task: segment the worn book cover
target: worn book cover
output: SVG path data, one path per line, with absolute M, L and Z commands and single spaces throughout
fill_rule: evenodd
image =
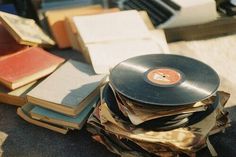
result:
M 30 112 L 31 117 L 38 120 L 43 121 L 54 124 L 62 126 L 65 126 L 69 128 L 81 129 L 85 123 L 87 119 L 92 111 L 92 110 L 96 105 L 98 101 L 99 97 L 100 96 L 97 96 L 88 103 L 87 107 L 76 116 L 75 117 L 71 117 L 61 114 L 57 112 L 40 107 L 35 105 L 33 109 Z
M 70 116 L 75 116 L 83 110 L 89 103 L 99 92 L 99 88 L 105 80 L 106 76 L 104 75 L 95 75 L 95 74 L 91 66 L 77 61 L 69 60 L 52 74 L 26 95 L 29 102 L 42 107 Z
M 0 83 L 11 89 L 15 89 L 25 85 L 41 78 L 48 75 L 54 71 L 60 64 L 64 62 L 64 59 L 56 56 L 40 48 L 36 47 L 30 47 L 17 52 L 11 55 L 0 58 Z
M 53 40 L 43 32 L 41 28 L 39 27 L 33 19 L 29 19 L 25 18 L 15 15 L 3 12 L 0 12 L 0 20 L 4 26 L 14 38 L 18 43 L 25 45 L 35 46 L 36 45 L 48 47 L 48 46 L 52 46 L 55 44 Z
M 46 128 L 50 130 L 64 134 L 66 134 L 68 132 L 68 128 L 63 127 L 51 124 L 37 120 L 33 119 L 30 115 L 29 113 L 33 108 L 34 107 L 30 104 L 27 104 L 22 107 L 19 107 L 17 110 L 17 114 L 23 119 L 28 122 L 35 125 Z
M 5 87 L 1 85 L 0 86 L 0 102 L 7 104 L 18 106 L 22 106 L 26 104 L 27 103 L 26 94 L 36 86 L 38 82 L 33 82 L 29 84 L 28 84 L 17 89 L 12 91 Z

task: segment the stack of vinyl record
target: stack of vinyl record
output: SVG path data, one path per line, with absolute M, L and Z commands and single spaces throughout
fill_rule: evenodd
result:
M 93 138 L 106 146 L 111 151 L 122 156 L 128 155 L 131 156 L 176 156 L 183 154 L 190 156 L 194 156 L 197 151 L 206 146 L 209 146 L 208 136 L 222 131 L 230 125 L 227 113 L 222 109 L 229 98 L 229 93 L 217 91 L 219 84 L 219 78 L 216 72 L 209 66 L 199 61 L 189 58 L 176 55 L 157 54 L 134 57 L 122 62 L 112 69 L 109 77 L 110 81 L 101 90 L 101 101 L 88 120 L 88 130 L 93 134 Z M 215 155 L 214 149 L 210 147 L 211 154 Z

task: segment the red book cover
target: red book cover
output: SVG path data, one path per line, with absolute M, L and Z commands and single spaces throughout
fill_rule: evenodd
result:
M 4 56 L 8 55 L 23 49 L 27 47 L 28 46 L 22 45 L 21 45 L 18 43 L 17 42 L 3 26 L 0 22 L 0 58 Z
M 31 47 L 22 50 L 6 57 L 0 58 L 0 81 L 8 87 L 12 89 L 14 89 L 43 77 L 49 74 L 55 70 L 63 61 L 64 63 L 64 59 L 51 54 L 40 48 L 36 47 Z M 25 81 L 25 79 L 23 84 L 17 85 L 15 87 L 11 86 L 9 86 L 17 82 L 20 82 L 27 77 L 27 81 Z M 33 74 L 34 76 L 35 77 L 29 79 Z M 49 69 L 51 70 L 46 70 Z

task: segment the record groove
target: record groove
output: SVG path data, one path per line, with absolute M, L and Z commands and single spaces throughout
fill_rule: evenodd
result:
M 115 67 L 112 70 L 110 74 L 110 83 L 115 90 L 120 94 L 132 100 L 140 103 L 145 105 L 168 106 L 176 106 L 192 104 L 203 100 L 213 95 L 216 91 L 219 85 L 219 77 L 215 71 L 209 66 L 197 60 L 183 56 L 167 54 L 155 54 L 151 55 L 148 55 L 131 58 L 120 63 Z

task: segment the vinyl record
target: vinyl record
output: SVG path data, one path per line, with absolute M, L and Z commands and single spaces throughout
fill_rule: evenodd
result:
M 216 93 L 215 99 L 213 104 L 212 104 L 208 107 L 206 111 L 197 112 L 192 115 L 189 117 L 188 126 L 191 125 L 192 125 L 201 121 L 207 117 L 209 115 L 216 110 L 216 109 L 220 104 L 220 97 L 218 93 Z
M 194 114 L 190 113 L 186 113 L 188 114 L 182 114 L 164 117 L 151 120 L 145 122 L 138 125 L 136 126 L 139 128 L 147 129 L 151 129 L 157 131 L 165 131 L 178 128 L 184 126 L 188 123 L 188 117 L 189 117 Z M 106 84 L 103 91 L 102 96 L 108 106 L 109 109 L 117 116 L 128 123 L 132 124 L 128 117 L 124 116 L 122 112 L 119 110 L 118 105 L 115 98 L 114 94 L 109 84 Z
M 110 77 L 110 83 L 115 90 L 120 94 L 132 100 L 140 103 L 146 105 L 169 106 L 176 106 L 192 104 L 205 99 L 209 97 L 216 92 L 219 85 L 219 77 L 215 71 L 209 66 L 197 60 L 183 56 L 166 54 L 154 54 L 152 55 L 147 55 L 131 58 L 120 63 L 111 70 Z
M 157 119 L 151 120 L 143 123 L 137 126 L 138 127 L 142 128 L 146 130 L 161 131 L 166 131 L 175 129 L 186 126 L 189 122 L 189 118 L 187 117 L 179 120 L 171 121 L 161 121 Z
M 126 121 L 130 122 L 129 118 L 124 115 L 120 110 L 117 103 L 115 96 L 110 86 L 108 85 L 110 84 L 106 84 L 103 90 L 102 97 L 105 101 L 108 107 L 111 111 L 112 112 L 117 116 L 123 120 Z

